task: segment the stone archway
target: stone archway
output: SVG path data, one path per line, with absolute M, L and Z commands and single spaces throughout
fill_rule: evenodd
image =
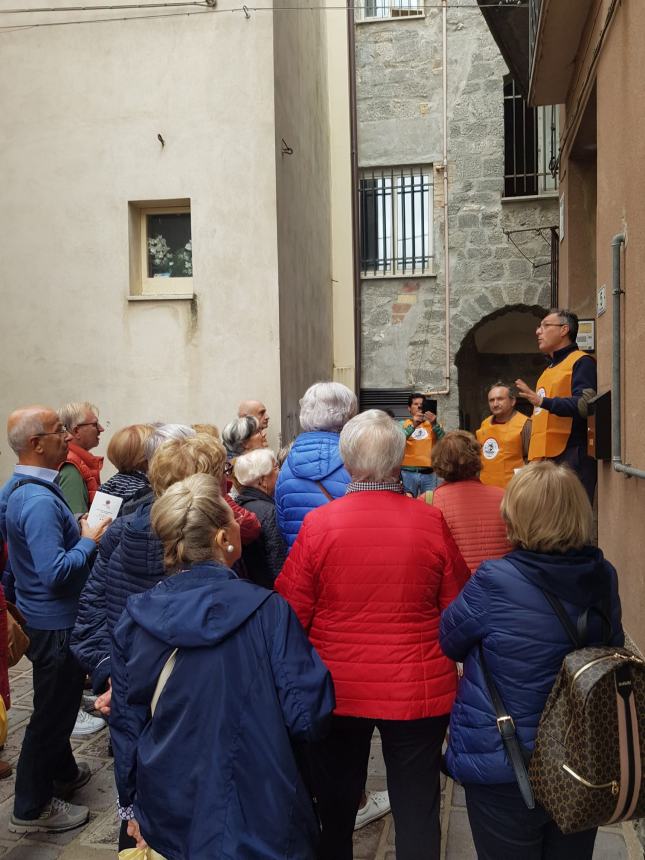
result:
M 537 350 L 535 332 L 537 324 L 547 311 L 542 306 L 517 304 L 506 306 L 482 318 L 464 337 L 455 358 L 458 376 L 460 426 L 474 432 L 488 413 L 486 394 L 489 386 L 497 380 L 511 382 L 520 377 L 533 386 L 544 367 L 546 361 Z M 529 415 L 532 407 L 518 399 L 518 407 Z

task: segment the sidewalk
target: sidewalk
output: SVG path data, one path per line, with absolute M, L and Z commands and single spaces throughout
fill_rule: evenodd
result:
M 85 739 L 72 741 L 77 758 L 89 762 L 93 775 L 90 783 L 77 792 L 74 801 L 89 806 L 92 815 L 86 827 L 58 835 L 38 834 L 22 836 L 8 832 L 7 824 L 13 805 L 14 776 L 0 782 L 0 858 L 11 860 L 114 860 L 119 826 L 116 814 L 112 759 L 107 754 L 107 730 Z M 462 789 L 448 779 L 443 786 L 442 805 L 442 860 L 476 860 L 469 828 Z M 10 730 L 3 757 L 15 765 L 32 704 L 31 667 L 25 657 L 11 672 L 12 707 L 9 713 Z M 355 835 L 354 860 L 395 860 L 393 819 L 389 816 L 364 828 Z M 594 860 L 642 860 L 642 852 L 631 829 L 627 827 L 602 828 L 597 840 Z M 385 772 L 379 738 L 375 737 L 370 761 L 368 787 L 374 790 L 385 789 Z

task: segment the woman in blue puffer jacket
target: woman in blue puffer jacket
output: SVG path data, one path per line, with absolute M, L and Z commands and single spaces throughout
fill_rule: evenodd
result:
M 447 656 L 465 665 L 451 717 L 449 744 L 446 757 L 449 773 L 465 787 L 468 814 L 479 860 L 591 860 L 596 829 L 564 836 L 541 807 L 530 810 L 524 805 L 496 723 L 496 716 L 482 670 L 479 649 L 481 643 L 485 660 L 505 707 L 514 720 L 519 743 L 530 752 L 534 746 L 539 720 L 564 657 L 572 650 L 572 643 L 542 590 L 548 591 L 560 600 L 574 625 L 587 608 L 598 607 L 611 622 L 611 644 L 622 646 L 624 642 L 616 571 L 598 548 L 591 546 L 592 512 L 585 491 L 573 471 L 545 460 L 525 467 L 511 480 L 501 505 L 513 550 L 502 558 L 484 562 L 441 617 L 440 645 Z M 604 643 L 602 615 L 590 611 L 588 618 L 588 645 Z
M 304 432 L 297 437 L 280 472 L 275 491 L 275 501 L 278 524 L 289 550 L 294 543 L 305 515 L 311 510 L 344 495 L 350 478 L 343 465 L 339 452 L 339 435 L 342 428 L 357 412 L 357 399 L 353 392 L 341 383 L 331 382 L 319 382 L 309 387 L 300 402 L 300 423 Z

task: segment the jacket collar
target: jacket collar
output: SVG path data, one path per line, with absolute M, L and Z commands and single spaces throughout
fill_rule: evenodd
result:
M 103 457 L 95 456 L 88 451 L 82 448 L 73 442 L 70 442 L 68 446 L 68 461 L 74 462 L 75 457 L 76 458 L 81 461 L 93 471 L 100 472 L 103 465 L 104 459 Z
M 554 366 L 558 364 L 562 361 L 571 353 L 579 349 L 579 347 L 575 341 L 567 346 L 555 351 L 554 352 L 550 362 L 550 367 Z

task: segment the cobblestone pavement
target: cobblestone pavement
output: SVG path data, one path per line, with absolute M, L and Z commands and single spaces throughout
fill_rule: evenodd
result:
M 0 857 L 9 860 L 106 860 L 115 858 L 118 823 L 115 808 L 115 796 L 112 761 L 107 752 L 108 735 L 105 730 L 88 738 L 72 742 L 77 758 L 89 762 L 93 775 L 92 780 L 77 793 L 73 801 L 89 806 L 91 813 L 90 822 L 84 827 L 59 835 L 37 834 L 25 836 L 10 833 L 6 828 L 13 804 L 14 776 L 0 782 Z M 442 805 L 442 860 L 475 860 L 476 856 L 470 834 L 462 789 L 448 779 L 443 786 Z M 24 659 L 11 672 L 12 707 L 9 712 L 9 735 L 2 757 L 15 765 L 32 705 L 31 669 L 28 661 Z M 354 860 L 395 860 L 393 819 L 389 815 L 355 833 Z M 632 829 L 627 827 L 603 828 L 597 840 L 594 860 L 643 860 Z M 374 737 L 370 762 L 368 788 L 380 790 L 385 788 L 385 772 L 379 739 Z

